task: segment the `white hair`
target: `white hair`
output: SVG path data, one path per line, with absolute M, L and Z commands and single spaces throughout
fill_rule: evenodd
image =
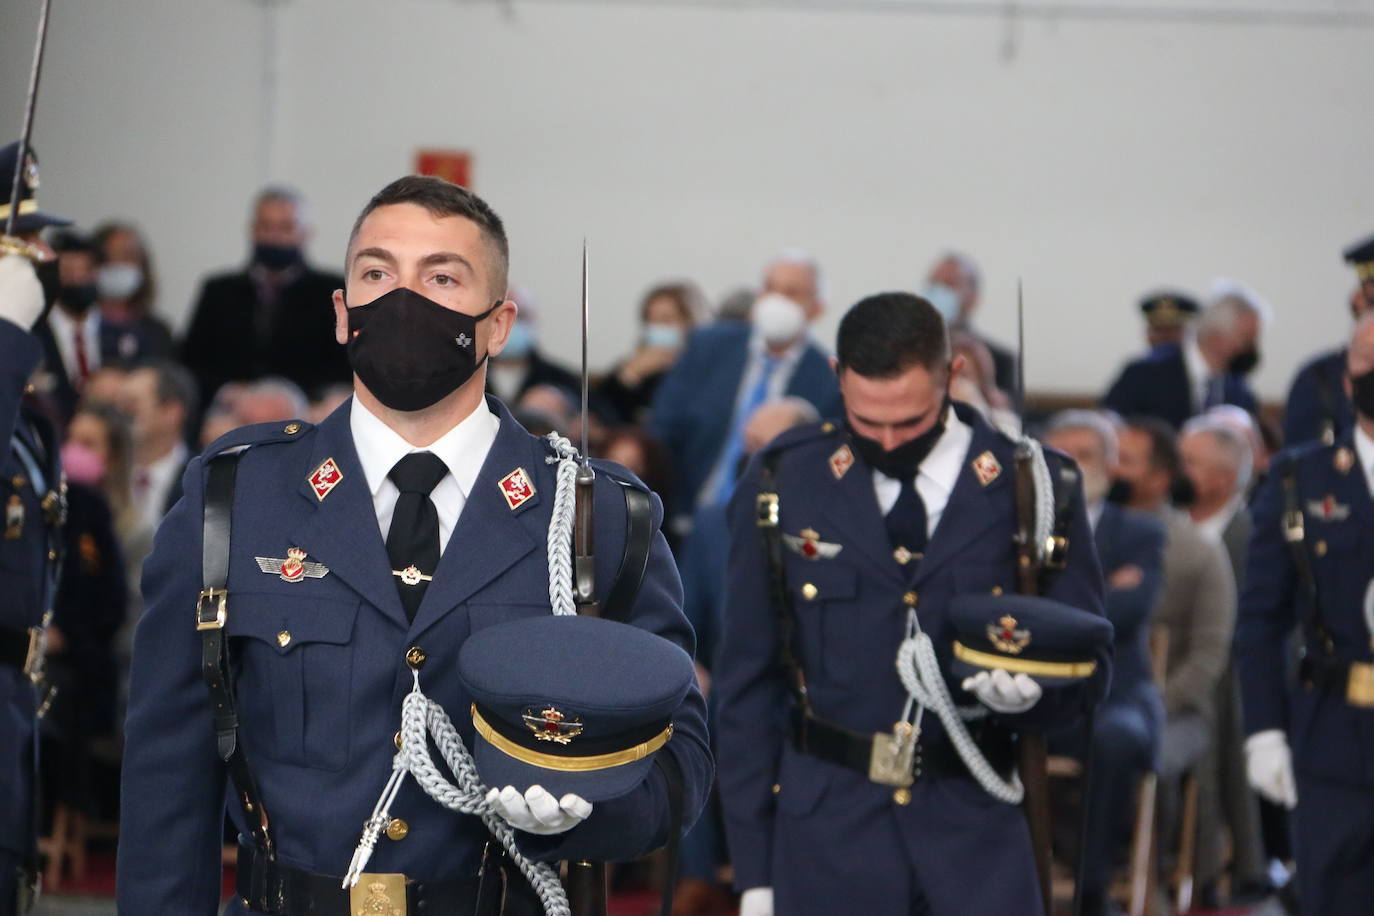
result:
M 1218 333 L 1233 334 L 1238 331 L 1241 320 L 1247 315 L 1254 315 L 1260 323 L 1262 329 L 1268 322 L 1270 311 L 1269 306 L 1251 291 L 1232 281 L 1218 280 L 1213 283 L 1211 300 L 1196 322 L 1196 334 L 1200 339 Z
M 250 397 L 280 397 L 290 405 L 290 417 L 305 417 L 309 409 L 309 401 L 300 387 L 285 377 L 271 376 L 251 383 L 246 394 Z
M 1054 414 L 1047 425 L 1043 438 L 1047 438 L 1057 432 L 1069 430 L 1084 430 L 1095 434 L 1100 442 L 1105 463 L 1109 468 L 1117 463 L 1119 451 L 1117 428 L 1103 412 L 1084 409 L 1069 409 Z
M 966 278 L 975 294 L 981 290 L 981 272 L 975 261 L 965 253 L 955 250 L 948 250 L 935 261 L 936 266 L 946 261 L 951 261 L 956 264 L 961 274 Z
M 812 275 L 817 299 L 822 302 L 827 301 L 827 292 L 824 272 L 818 259 L 806 250 L 799 248 L 784 248 L 768 261 L 764 270 L 764 279 L 766 284 L 768 273 L 777 265 L 794 265 L 808 268 Z
M 290 204 L 294 209 L 298 225 L 307 228 L 310 224 L 305 200 L 302 194 L 296 189 L 290 186 L 282 184 L 264 186 L 255 196 L 252 209 L 252 214 L 255 218 L 257 211 L 264 203 L 278 201 Z
M 1224 460 L 1232 469 L 1235 475 L 1233 495 L 1245 493 L 1249 485 L 1253 467 L 1253 448 L 1247 435 L 1236 428 L 1234 420 L 1209 412 L 1191 418 L 1181 428 L 1180 439 L 1193 434 L 1208 434 L 1218 446 Z
M 1242 305 L 1258 316 L 1262 325 L 1266 327 L 1273 321 L 1273 310 L 1267 301 L 1260 296 L 1251 288 L 1237 281 L 1219 276 L 1213 280 L 1208 290 L 1208 299 L 1213 303 L 1228 299 L 1239 300 Z

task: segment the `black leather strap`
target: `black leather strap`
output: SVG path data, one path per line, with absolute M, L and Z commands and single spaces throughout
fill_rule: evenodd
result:
M 238 739 L 238 721 L 232 671 L 225 627 L 228 615 L 227 579 L 231 539 L 231 521 L 236 473 L 240 452 L 216 455 L 209 462 L 203 510 L 202 574 L 203 589 L 197 605 L 196 626 L 202 637 L 202 676 L 209 690 L 218 754 L 225 764 L 251 836 L 268 858 L 275 857 L 275 847 L 269 831 L 269 822 L 258 788 Z M 243 895 L 258 909 L 267 904 L 267 888 L 263 886 Z
M 1324 659 L 1334 655 L 1334 643 L 1320 616 L 1318 585 L 1312 568 L 1305 541 L 1305 527 L 1298 489 L 1296 460 L 1288 457 L 1280 467 L 1280 479 L 1284 497 L 1283 534 L 1303 592 L 1303 616 L 1310 643 L 1314 644 L 1316 653 Z
M 667 788 L 670 818 L 669 831 L 666 847 L 666 866 L 661 899 L 661 916 L 672 916 L 673 905 L 679 866 L 681 841 L 684 825 L 684 780 L 680 765 L 673 753 L 666 749 L 655 755 L 655 765 L 663 774 Z
M 623 491 L 626 510 L 626 536 L 621 566 L 601 611 L 601 617 L 621 622 L 627 622 L 643 581 L 653 540 L 652 517 L 652 505 L 650 495 L 636 487 L 618 481 Z
M 780 451 L 765 452 L 761 462 L 758 513 L 757 521 L 764 544 L 769 578 L 769 594 L 776 627 L 778 661 L 787 676 L 788 684 L 794 699 L 796 711 L 810 717 L 811 709 L 804 671 L 794 649 L 794 615 L 786 582 L 783 546 L 778 516 L 780 504 L 776 483 L 776 472 Z
M 861 733 L 812 716 L 794 715 L 792 726 L 794 747 L 801 752 L 855 771 L 868 776 L 874 736 L 870 733 Z M 917 744 L 913 765 L 915 780 L 951 778 L 972 778 L 964 762 L 950 742 L 943 741 L 933 745 Z M 1010 778 L 1013 769 L 1015 744 L 1010 731 L 980 722 L 971 726 L 975 741 L 993 769 L 1004 778 Z

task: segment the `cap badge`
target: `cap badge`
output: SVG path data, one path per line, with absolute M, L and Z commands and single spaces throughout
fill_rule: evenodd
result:
M 320 563 L 306 560 L 307 552 L 296 547 L 290 547 L 286 560 L 267 557 L 254 557 L 260 569 L 264 573 L 278 575 L 283 581 L 298 582 L 306 578 L 321 578 L 328 574 L 329 570 L 326 566 Z
M 848 445 L 841 445 L 830 457 L 828 462 L 835 479 L 842 479 L 854 463 L 854 455 Z
M 537 740 L 553 742 L 562 745 L 569 745 L 572 740 L 583 732 L 583 723 L 578 719 L 567 719 L 564 713 L 552 706 L 537 712 L 532 708 L 525 711 L 522 716 L 524 723 L 534 734 Z
M 343 474 L 333 458 L 329 457 L 314 470 L 308 479 L 317 498 L 322 501 L 343 479 Z
M 535 489 L 523 467 L 519 467 L 500 480 L 499 485 L 502 493 L 510 509 L 514 510 L 532 498 L 535 494 Z
M 472 340 L 466 333 L 460 333 L 454 340 L 456 344 L 461 348 L 467 349 L 471 346 Z
M 1328 494 L 1320 501 L 1312 500 L 1307 503 L 1307 510 L 1309 514 L 1324 521 L 1344 521 L 1350 514 L 1350 505 L 1339 503 L 1332 494 Z
M 987 626 L 987 634 L 990 642 L 1001 652 L 1012 655 L 1019 655 L 1031 640 L 1031 635 L 1028 629 L 1017 627 L 1018 620 L 1009 615 L 1005 615 L 997 621 Z
M 809 560 L 830 559 L 837 555 L 842 550 L 842 544 L 821 542 L 819 533 L 813 529 L 807 528 L 801 531 L 799 536 L 784 533 L 782 537 L 785 545 L 791 550 Z
M 1337 471 L 1343 474 L 1348 473 L 1355 463 L 1355 457 L 1351 449 L 1347 447 L 1341 447 L 1334 453 L 1333 464 Z
M 971 466 L 981 485 L 986 487 L 1000 476 L 1002 469 L 1000 464 L 991 451 L 985 451 L 974 459 Z

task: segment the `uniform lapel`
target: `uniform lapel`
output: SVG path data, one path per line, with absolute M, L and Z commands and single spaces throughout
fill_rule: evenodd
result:
M 554 492 L 543 493 L 544 487 L 553 487 L 553 479 L 541 473 L 547 451 L 532 438 L 495 399 L 489 400 L 497 406 L 501 425 L 443 553 L 436 573 L 417 612 L 415 624 L 417 631 L 428 627 L 535 549 L 546 537 L 549 512 L 532 511 L 546 498 L 551 506 Z M 520 467 L 536 490 L 532 496 L 513 507 L 507 500 L 500 482 Z
M 960 418 L 972 428 L 973 436 L 954 488 L 933 534 L 916 578 L 917 584 L 932 575 L 989 527 L 1004 519 L 1004 512 L 999 512 L 997 504 L 1000 492 L 1012 478 L 1015 470 L 1005 449 L 998 449 L 998 436 L 978 415 L 960 410 Z M 973 466 L 975 460 L 985 452 L 992 452 L 1001 466 L 999 474 L 986 484 L 981 482 Z
M 873 485 L 873 470 L 856 455 L 853 465 L 837 480 L 833 480 L 833 472 L 827 464 L 818 471 L 831 479 L 819 491 L 831 496 L 823 504 L 823 513 L 832 525 L 845 533 L 844 542 L 870 558 L 876 565 L 898 581 L 903 581 L 901 568 L 893 557 L 891 547 Z
M 1353 431 L 1346 433 L 1340 445 L 1354 455 L 1354 461 L 1347 471 L 1341 472 L 1333 468 L 1328 474 L 1328 479 L 1335 477 L 1335 491 L 1339 501 L 1345 501 L 1351 506 L 1353 515 L 1363 520 L 1363 526 L 1366 531 L 1374 524 L 1374 500 L 1371 496 L 1367 477 L 1364 469 L 1361 465 L 1359 452 L 1355 447 Z
M 299 485 L 300 496 L 315 509 L 293 534 L 293 542 L 353 588 L 372 604 L 404 627 L 410 626 L 399 598 L 378 523 L 370 489 L 353 444 L 350 422 L 351 398 L 317 426 L 312 456 Z M 308 478 L 327 459 L 332 459 L 343 474 L 339 482 L 321 499 Z

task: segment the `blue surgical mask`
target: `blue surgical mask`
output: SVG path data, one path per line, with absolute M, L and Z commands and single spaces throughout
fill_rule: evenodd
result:
M 921 294 L 942 316 L 946 322 L 951 322 L 959 315 L 960 301 L 960 296 L 958 292 L 945 284 L 935 283 L 928 283 Z
M 505 346 L 495 358 L 524 358 L 534 349 L 535 337 L 532 329 L 526 322 L 517 321 L 513 326 L 507 339 Z
M 682 346 L 684 339 L 684 333 L 681 327 L 675 324 L 665 323 L 647 323 L 644 327 L 642 340 L 645 346 L 650 347 L 676 349 Z

